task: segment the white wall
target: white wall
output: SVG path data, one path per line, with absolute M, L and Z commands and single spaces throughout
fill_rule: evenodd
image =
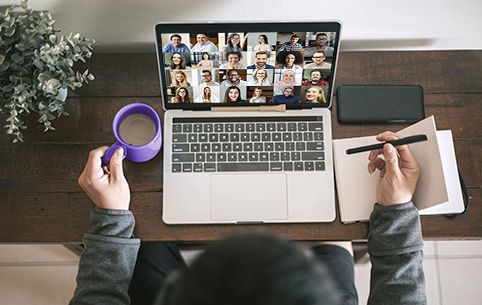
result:
M 154 51 L 154 41 L 153 26 L 158 22 L 219 21 L 278 20 L 341 20 L 343 24 L 341 45 L 343 50 L 432 50 L 455 49 L 482 49 L 482 40 L 480 33 L 482 26 L 482 0 L 404 0 L 400 1 L 386 0 L 303 0 L 280 0 L 276 1 L 264 0 L 200 0 L 194 1 L 166 0 L 31 0 L 28 3 L 36 9 L 50 10 L 61 33 L 79 32 L 84 36 L 91 37 L 100 42 L 95 51 L 116 51 L 120 52 L 141 51 Z M 21 0 L 0 0 L 0 5 L 10 5 Z M 297 3 L 308 3 L 301 6 Z

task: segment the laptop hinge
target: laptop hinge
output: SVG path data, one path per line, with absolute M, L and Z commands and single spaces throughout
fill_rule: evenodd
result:
M 268 112 L 286 112 L 286 104 L 278 104 L 280 105 L 270 106 L 258 106 L 238 107 L 211 107 L 211 111 L 215 112 L 230 111 L 228 112 L 235 111 L 247 111 Z

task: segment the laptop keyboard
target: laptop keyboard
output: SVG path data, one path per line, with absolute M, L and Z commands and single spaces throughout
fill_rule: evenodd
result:
M 225 118 L 173 118 L 172 135 L 172 172 L 240 172 L 299 171 L 325 171 L 325 158 L 322 116 L 297 116 L 295 117 L 245 117 Z

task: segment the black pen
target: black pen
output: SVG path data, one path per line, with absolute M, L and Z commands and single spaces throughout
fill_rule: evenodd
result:
M 427 136 L 422 134 L 420 135 L 409 136 L 401 139 L 370 145 L 354 148 L 348 149 L 346 150 L 346 154 L 352 154 L 369 151 L 373 150 L 382 149 L 385 144 L 388 143 L 392 144 L 394 146 L 399 146 L 407 144 L 411 144 L 424 141 L 427 141 Z

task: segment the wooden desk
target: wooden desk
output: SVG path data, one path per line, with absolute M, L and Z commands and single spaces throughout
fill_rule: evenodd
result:
M 6 135 L 4 129 L 0 132 L 0 242 L 80 242 L 83 234 L 89 227 L 89 213 L 94 206 L 76 183 L 85 164 L 89 151 L 99 146 L 112 144 L 114 140 L 111 129 L 111 122 L 117 110 L 128 103 L 141 102 L 151 105 L 163 116 L 155 53 L 143 54 L 95 54 L 87 66 L 97 79 L 79 90 L 69 92 L 66 110 L 71 116 L 55 119 L 53 125 L 58 129 L 44 134 L 42 126 L 36 122 L 36 115 L 30 115 L 26 121 L 28 128 L 24 133 L 26 144 L 10 144 L 13 138 Z M 469 189 L 470 207 L 466 215 L 453 219 L 442 217 L 424 217 L 422 221 L 424 238 L 481 238 L 482 200 L 481 166 L 482 154 L 482 51 L 435 51 L 431 52 L 341 52 L 335 86 L 345 84 L 415 84 L 424 87 L 426 116 L 435 115 L 438 129 L 452 129 L 459 168 Z M 263 231 L 298 240 L 366 239 L 368 231 L 368 223 L 342 225 L 338 217 L 334 223 L 310 224 L 238 225 L 198 225 L 168 226 L 161 221 L 162 183 L 162 152 L 154 160 L 143 164 L 125 163 L 125 173 L 132 191 L 131 208 L 137 219 L 135 234 L 144 240 L 189 241 L 204 241 L 217 239 L 234 232 Z M 385 130 L 399 130 L 407 125 L 340 125 L 336 120 L 336 98 L 332 113 L 334 138 L 373 135 Z M 7 116 L 0 116 L 3 122 Z

